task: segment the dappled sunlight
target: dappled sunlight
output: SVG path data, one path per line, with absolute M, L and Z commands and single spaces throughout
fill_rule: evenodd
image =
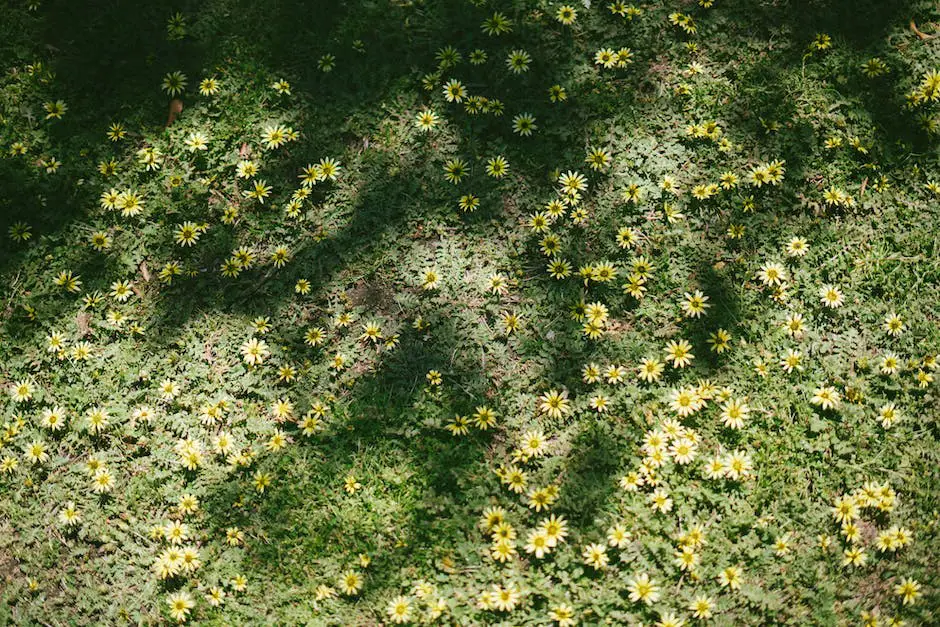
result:
M 930 2 L 547 2 L 473 0 L 358 2 L 207 0 L 176 5 L 24 1 L 10 7 L 0 25 L 0 237 L 0 620 L 18 624 L 383 624 L 724 625 L 937 624 L 938 362 L 940 58 L 937 6 Z

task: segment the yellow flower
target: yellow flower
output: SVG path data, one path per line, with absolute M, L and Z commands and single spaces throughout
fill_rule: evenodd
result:
M 270 354 L 269 348 L 264 341 L 257 338 L 251 338 L 244 343 L 240 348 L 244 361 L 251 366 L 260 365 Z
M 272 149 L 277 148 L 286 143 L 288 139 L 290 129 L 280 125 L 271 125 L 264 128 L 262 132 L 262 141 L 267 149 Z
M 730 349 L 731 337 L 730 333 L 724 329 L 719 328 L 714 334 L 713 332 L 708 341 L 715 353 L 720 354 Z
M 569 605 L 564 603 L 560 603 L 552 607 L 549 612 L 549 617 L 557 623 L 558 627 L 572 627 L 576 625 L 575 612 L 573 608 Z
M 360 591 L 363 585 L 363 580 L 362 575 L 355 571 L 350 570 L 341 575 L 339 585 L 340 589 L 345 596 L 354 596 Z
M 728 588 L 733 591 L 739 590 L 742 582 L 742 572 L 740 567 L 734 566 L 729 566 L 719 572 L 717 579 L 722 586 Z
M 40 440 L 35 440 L 28 445 L 25 450 L 26 458 L 33 464 L 39 464 L 48 461 L 49 455 L 46 451 L 46 443 Z
M 606 553 L 606 546 L 599 544 L 588 544 L 582 551 L 582 557 L 585 564 L 590 566 L 597 570 L 605 569 L 610 559 Z
M 206 78 L 201 81 L 199 87 L 199 93 L 204 96 L 211 96 L 217 94 L 221 88 L 220 82 L 214 77 Z
M 362 488 L 362 484 L 358 481 L 356 477 L 353 473 L 349 473 L 344 480 L 344 487 L 345 491 L 349 494 L 353 494 L 358 490 Z
M 14 383 L 10 388 L 10 393 L 12 398 L 15 403 L 25 403 L 32 399 L 34 388 L 33 383 L 24 380 Z
M 692 346 L 685 339 L 676 341 L 670 341 L 666 348 L 667 358 L 673 361 L 673 366 L 677 368 L 681 368 L 690 364 L 694 358 L 692 352 Z
M 693 600 L 688 609 L 693 612 L 693 616 L 697 619 L 704 620 L 710 618 L 715 605 L 714 600 L 710 597 L 706 595 L 699 595 Z
M 693 547 L 689 546 L 683 546 L 674 552 L 675 557 L 674 562 L 682 571 L 693 571 L 700 561 L 700 557 Z
M 181 623 L 186 621 L 192 608 L 194 607 L 195 603 L 190 594 L 186 590 L 182 590 L 169 595 L 167 599 L 167 604 L 170 608 L 170 614 L 173 619 Z
M 901 580 L 901 582 L 895 586 L 894 591 L 897 596 L 901 597 L 903 606 L 904 605 L 914 604 L 919 596 L 921 596 L 920 589 L 922 584 L 909 577 Z
M 424 290 L 433 290 L 439 288 L 440 277 L 436 270 L 430 268 L 423 271 L 422 283 L 421 285 Z
M 460 81 L 452 79 L 444 85 L 443 90 L 444 96 L 447 101 L 450 102 L 460 103 L 467 95 L 467 91 Z
M 789 554 L 790 550 L 791 533 L 786 533 L 777 538 L 774 543 L 774 551 L 776 556 L 781 557 Z
M 546 533 L 550 547 L 554 547 L 558 544 L 564 542 L 568 533 L 567 528 L 567 521 L 562 517 L 558 517 L 554 514 L 543 520 L 539 527 Z
M 726 427 L 734 429 L 739 429 L 743 427 L 744 423 L 748 416 L 750 409 L 746 402 L 742 399 L 731 399 L 723 405 L 720 417 Z
M 502 538 L 495 541 L 491 549 L 491 556 L 496 562 L 504 563 L 514 557 L 517 553 L 515 543 L 514 541 L 508 538 Z
M 753 466 L 752 461 L 749 455 L 743 451 L 737 450 L 726 456 L 723 461 L 725 468 L 725 476 L 733 480 L 736 480 L 749 477 Z
M 846 548 L 843 552 L 843 565 L 856 567 L 860 567 L 865 565 L 867 561 L 867 556 L 863 548 L 856 546 Z
M 845 300 L 844 296 L 840 290 L 836 287 L 831 285 L 824 285 L 819 291 L 820 299 L 824 306 L 831 309 L 837 308 L 842 306 Z
M 660 513 L 667 513 L 671 511 L 673 507 L 673 501 L 668 492 L 663 488 L 658 488 L 649 496 L 649 500 L 654 510 Z
M 659 380 L 664 370 L 665 366 L 664 364 L 655 358 L 646 358 L 641 361 L 640 365 L 637 369 L 637 374 L 640 379 L 648 383 L 652 383 Z
M 681 307 L 686 316 L 692 318 L 697 318 L 703 315 L 711 305 L 706 302 L 709 298 L 700 291 L 696 291 L 693 293 L 685 293 Z
M 391 600 L 388 606 L 386 612 L 391 622 L 398 624 L 408 623 L 412 617 L 412 609 L 411 600 L 407 597 L 403 596 L 399 596 Z
M 68 501 L 60 511 L 59 514 L 59 519 L 62 524 L 66 526 L 72 526 L 78 524 L 81 519 L 81 513 L 72 501 Z
M 685 621 L 672 612 L 665 612 L 660 615 L 660 618 L 655 627 L 685 627 Z
M 561 5 L 556 12 L 555 16 L 557 21 L 566 26 L 573 24 L 577 17 L 577 10 L 569 5 Z
M 905 330 L 905 326 L 903 318 L 895 312 L 887 314 L 884 320 L 884 329 L 889 335 L 898 336 Z
M 253 483 L 257 492 L 263 493 L 267 487 L 271 484 L 272 478 L 270 474 L 259 470 L 255 472 L 253 479 Z
M 542 529 L 537 529 L 529 533 L 526 544 L 524 548 L 527 553 L 534 554 L 536 558 L 540 559 L 550 552 L 552 548 L 549 543 L 548 537 Z
M 511 585 L 503 587 L 493 583 L 491 595 L 492 604 L 498 611 L 508 612 L 513 611 L 521 598 L 519 592 L 515 587 Z
M 658 583 L 652 579 L 645 573 L 639 573 L 632 578 L 628 582 L 627 588 L 629 592 L 629 597 L 632 602 L 642 602 L 650 606 L 660 598 L 660 589 Z
M 539 398 L 539 407 L 540 411 L 555 419 L 560 419 L 564 415 L 570 413 L 571 409 L 566 390 L 560 392 L 556 390 L 551 390 Z
M 64 101 L 59 100 L 57 101 L 44 103 L 43 107 L 47 113 L 44 119 L 61 119 L 68 109 L 68 107 Z
M 834 387 L 828 386 L 821 386 L 815 390 L 810 403 L 819 406 L 824 410 L 826 410 L 838 407 L 841 402 L 841 397 Z

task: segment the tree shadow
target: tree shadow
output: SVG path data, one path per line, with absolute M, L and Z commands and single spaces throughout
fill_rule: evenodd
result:
M 742 64 L 733 78 L 741 90 L 735 105 L 745 128 L 777 145 L 778 152 L 787 162 L 789 175 L 803 176 L 802 163 L 814 146 L 813 129 L 798 113 L 793 91 L 796 87 L 794 71 L 801 68 L 801 84 L 808 80 L 818 81 L 814 89 L 838 89 L 844 104 L 857 104 L 861 110 L 846 112 L 850 122 L 869 123 L 888 141 L 878 141 L 878 150 L 889 157 L 901 146 L 922 150 L 932 141 L 925 134 L 918 132 L 913 113 L 906 110 L 898 88 L 905 77 L 900 68 L 892 64 L 896 51 L 883 45 L 887 34 L 909 20 L 929 17 L 929 13 L 917 14 L 925 8 L 907 0 L 896 2 L 829 0 L 795 0 L 781 3 L 746 3 L 735 10 L 736 17 L 754 33 L 770 36 L 769 28 L 785 28 L 789 41 Z M 860 62 L 879 56 L 891 66 L 889 74 L 876 78 L 865 78 Z M 776 137 L 767 135 L 763 121 L 786 121 L 789 131 Z M 814 50 L 813 43 L 820 33 L 833 39 L 828 49 Z M 823 66 L 826 70 L 823 79 L 814 73 L 813 66 Z M 922 43 L 910 32 L 911 44 Z
M 279 71 L 291 79 L 303 106 L 316 106 L 317 115 L 303 122 L 304 139 L 291 158 L 319 158 L 327 147 L 334 154 L 377 129 L 367 120 L 404 85 L 415 85 L 412 69 L 401 67 L 399 60 L 425 45 L 422 56 L 433 59 L 432 43 L 459 32 L 466 42 L 478 27 L 477 16 L 445 2 L 432 7 L 330 6 L 322 2 L 280 2 L 258 5 L 229 0 L 216 0 L 208 4 L 191 2 L 180 9 L 187 21 L 188 36 L 180 41 L 167 41 L 167 8 L 153 5 L 140 8 L 100 1 L 80 4 L 53 1 L 45 7 L 39 31 L 54 53 L 53 66 L 70 101 L 67 123 L 52 128 L 54 141 L 66 152 L 79 153 L 89 144 L 101 143 L 109 122 L 122 119 L 155 133 L 164 120 L 166 96 L 158 90 L 162 76 L 170 70 L 183 70 L 193 83 L 216 67 L 246 62 L 260 69 Z M 451 194 L 441 185 L 428 189 L 411 174 L 387 175 L 380 172 L 382 158 L 346 214 L 350 218 L 335 231 L 295 252 L 296 265 L 313 272 L 313 294 L 350 263 L 349 258 L 367 255 L 383 237 L 417 214 L 409 211 L 417 199 L 443 202 Z M 259 286 L 290 287 L 267 274 L 248 287 L 213 275 L 224 259 L 223 237 L 215 236 L 216 245 L 195 264 L 204 269 L 190 280 L 176 280 L 151 325 L 182 324 L 190 316 L 201 310 L 250 311 L 261 301 Z M 49 200 L 55 211 L 37 210 L 34 198 L 46 192 L 40 180 L 24 185 L 28 172 L 21 170 L 10 174 L 11 188 L 23 190 L 22 198 L 0 217 L 0 227 L 27 218 L 42 234 L 54 239 L 81 221 L 83 204 L 93 202 L 87 191 L 74 191 L 63 180 L 59 194 Z M 537 149 L 530 152 L 541 157 L 513 163 L 525 175 L 545 170 L 558 149 L 588 121 L 590 100 L 553 116 L 569 116 L 563 135 L 536 138 Z M 490 120 L 455 114 L 464 129 L 458 136 L 461 149 L 478 152 L 475 135 L 509 124 L 506 119 Z M 526 87 L 502 74 L 493 84 L 493 92 L 514 100 Z M 322 72 L 314 56 L 336 52 L 337 72 Z M 550 65 L 538 64 L 528 82 L 548 80 Z M 426 19 L 426 28 L 394 28 L 418 15 Z M 372 16 L 375 28 L 354 32 L 353 26 Z M 312 11 L 324 14 L 324 20 L 301 20 Z M 485 230 L 492 224 L 470 220 L 465 224 Z M 14 259 L 0 252 L 0 271 Z M 76 263 L 90 271 L 95 267 L 84 258 Z M 361 35 L 362 46 L 354 45 L 353 35 Z M 538 46 L 538 38 L 529 34 L 528 42 Z M 475 72 L 465 62 L 460 72 Z M 481 81 L 491 74 L 477 69 Z M 141 49 L 141 41 L 151 42 L 150 49 Z
M 561 494 L 555 510 L 565 512 L 574 529 L 584 530 L 593 528 L 599 515 L 609 503 L 612 494 L 619 489 L 615 478 L 622 465 L 619 439 L 613 436 L 613 430 L 605 416 L 596 417 L 590 416 L 571 444 L 571 450 L 565 458 L 562 475 Z
M 329 553 L 334 563 L 337 551 L 346 552 L 347 563 L 355 561 L 354 552 L 367 547 L 376 560 L 374 567 L 411 564 L 415 559 L 431 559 L 424 552 L 444 535 L 465 531 L 468 512 L 459 495 L 480 471 L 486 455 L 486 433 L 456 438 L 442 427 L 454 415 L 467 413 L 472 404 L 466 391 L 441 393 L 424 380 L 430 365 L 449 364 L 454 349 L 460 345 L 459 328 L 446 324 L 431 343 L 414 334 L 407 334 L 398 348 L 380 355 L 378 362 L 358 379 L 349 395 L 338 398 L 342 408 L 324 433 L 307 440 L 295 433 L 297 452 L 287 456 L 267 456 L 259 467 L 277 474 L 277 481 L 260 500 L 248 496 L 246 508 L 234 510 L 230 506 L 249 484 L 248 477 L 228 484 L 207 499 L 205 507 L 213 525 L 221 531 L 234 524 L 263 529 L 265 542 L 253 543 L 247 559 L 265 566 L 274 577 L 290 577 L 298 563 L 308 561 L 312 555 Z M 472 391 L 482 393 L 489 385 L 481 372 L 458 361 L 444 371 L 448 379 L 458 379 Z M 346 495 L 342 483 L 349 472 L 381 481 L 364 486 L 362 494 Z M 390 510 L 396 511 L 394 529 L 380 524 Z M 421 403 L 424 422 L 415 421 L 417 404 Z M 429 413 L 440 419 L 434 424 L 428 424 Z M 393 546 L 414 548 L 393 552 Z
M 248 3 L 218 0 L 188 5 L 197 16 L 190 26 L 198 38 L 171 45 L 165 41 L 166 6 L 129 7 L 107 2 L 52 2 L 44 36 L 63 52 L 56 63 L 74 113 L 72 126 L 55 130 L 57 143 L 76 154 L 114 119 L 146 120 L 144 129 L 162 124 L 164 98 L 155 99 L 162 75 L 172 69 L 183 69 L 192 79 L 225 64 L 250 58 L 256 68 L 275 68 L 290 78 L 302 103 L 318 107 L 316 116 L 303 121 L 305 141 L 292 156 L 314 158 L 357 142 L 374 130 L 369 119 L 402 85 L 415 86 L 416 72 L 397 61 L 416 46 L 427 60 L 434 56 L 432 42 L 451 41 L 472 48 L 479 19 L 455 2 L 412 9 L 436 12 L 423 30 L 398 29 L 405 10 L 379 3 L 333 5 L 299 2 Z M 205 509 L 215 527 L 257 522 L 267 541 L 254 543 L 248 555 L 260 572 L 274 569 L 278 576 L 289 576 L 289 565 L 338 548 L 376 546 L 372 531 L 424 549 L 447 534 L 465 531 L 469 498 L 459 498 L 487 466 L 486 436 L 455 440 L 439 424 L 416 423 L 415 415 L 443 420 L 469 411 L 493 386 L 477 364 L 464 355 L 452 358 L 466 339 L 456 317 L 445 317 L 432 342 L 406 332 L 399 349 L 386 353 L 341 396 L 342 416 L 338 424 L 313 443 L 298 443 L 289 456 L 268 456 L 258 464 L 279 478 L 264 498 L 235 511 L 231 505 L 251 481 L 247 476 L 222 486 L 205 500 Z M 218 235 L 195 265 L 206 269 L 189 281 L 181 279 L 162 294 L 149 322 L 155 333 L 141 346 L 155 352 L 171 344 L 170 332 L 200 313 L 279 314 L 293 308 L 293 284 L 299 277 L 311 280 L 311 302 L 322 298 L 344 272 L 376 254 L 389 238 L 405 239 L 404 225 L 422 217 L 418 202 L 451 202 L 452 192 L 419 181 L 441 175 L 437 163 L 417 172 L 388 173 L 395 160 L 376 157 L 351 203 L 341 209 L 339 226 L 295 251 L 293 265 L 285 272 L 258 271 L 232 283 L 216 270 L 235 242 L 230 236 Z M 547 131 L 519 152 L 518 169 L 531 181 L 545 179 L 545 190 L 555 184 L 544 174 L 562 161 L 582 166 L 581 143 L 599 136 L 594 130 L 615 118 L 596 115 L 597 109 L 619 105 L 626 116 L 654 86 L 649 74 L 615 81 L 609 92 L 588 93 L 565 109 L 540 109 L 526 90 L 565 75 L 575 65 L 570 62 L 550 71 L 550 59 L 537 62 L 529 77 L 496 79 L 492 93 L 537 110 Z M 560 509 L 569 513 L 573 525 L 589 528 L 616 488 L 612 477 L 620 465 L 616 439 L 595 423 L 579 433 L 564 465 Z M 83 202 L 64 182 L 48 185 L 17 165 L 0 160 L 0 180 L 16 191 L 0 207 L 0 228 L 27 219 L 54 238 L 80 220 Z M 794 39 L 807 41 L 824 27 L 865 48 L 905 10 L 906 4 L 866 2 L 882 20 L 869 21 L 854 3 L 805 2 L 809 10 L 795 13 Z M 345 475 L 369 458 L 389 461 L 393 472 L 388 482 L 367 488 L 389 501 L 408 500 L 393 534 L 364 519 L 356 530 L 336 511 Z M 730 278 L 702 259 L 694 277 L 716 305 L 707 322 L 735 332 L 741 310 Z M 741 105 L 769 118 L 792 115 L 784 77 L 755 65 L 739 77 L 758 86 Z M 508 149 L 502 140 L 476 140 L 508 128 L 508 119 L 473 118 L 457 112 L 459 150 L 475 157 Z M 579 380 L 579 360 L 598 354 L 589 347 L 577 352 L 560 343 L 542 352 L 539 379 L 553 383 Z M 892 125 L 890 98 L 850 82 L 850 86 L 893 140 L 903 138 L 901 127 Z M 464 233 L 476 236 L 498 233 L 508 213 L 492 209 L 485 219 L 478 214 L 464 222 Z M 793 176 L 800 177 L 811 140 L 801 131 L 795 142 L 779 144 Z M 430 398 L 424 377 L 430 367 L 441 367 L 449 380 L 460 380 L 462 390 Z M 104 288 L 99 258 L 75 253 L 77 273 L 100 279 L 88 287 Z M 17 248 L 0 248 L 0 272 L 6 277 L 20 258 Z M 341 72 L 322 72 L 315 60 L 334 49 Z M 345 16 L 362 8 L 356 19 L 371 24 L 369 31 L 351 31 Z M 486 70 L 460 70 L 472 87 L 484 83 Z M 533 355 L 543 338 L 534 335 L 522 342 L 522 354 Z M 704 346 L 708 332 L 703 324 L 691 327 L 696 346 Z M 708 358 L 698 361 L 696 372 L 711 373 L 718 363 Z M 57 210 L 36 209 L 35 198 L 42 194 Z M 538 36 L 523 32 L 521 45 L 540 46 Z M 139 49 L 139 41 L 160 41 L 149 54 Z M 381 558 L 397 565 L 419 553 Z M 557 330 L 578 334 L 577 325 L 566 320 Z M 557 298 L 570 301 L 578 290 L 572 289 Z M 613 349 L 604 349 L 611 359 L 624 359 Z M 785 57 L 786 69 L 792 70 L 797 59 Z M 104 95 L 117 73 L 123 78 Z M 362 36 L 361 53 L 351 40 Z M 627 88 L 638 83 L 643 89 L 634 94 Z M 313 11 L 324 18 L 302 20 Z M 610 96 L 625 91 L 613 106 Z

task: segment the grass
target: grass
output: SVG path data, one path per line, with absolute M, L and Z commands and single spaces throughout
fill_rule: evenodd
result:
M 935 624 L 938 619 L 938 433 L 936 387 L 939 328 L 937 105 L 937 7 L 928 2 L 637 3 L 638 14 L 579 4 L 573 25 L 555 19 L 561 4 L 541 2 L 250 3 L 232 0 L 137 6 L 56 1 L 11 6 L 0 28 L 4 76 L 0 86 L 0 286 L 0 380 L 4 429 L 0 438 L 0 624 L 138 623 L 369 625 L 403 622 L 455 624 L 576 624 L 649 624 L 706 622 L 692 604 L 706 596 L 712 624 Z M 692 346 L 694 360 L 645 383 L 636 368 L 680 339 Z M 540 559 L 524 547 L 549 514 L 567 520 L 567 536 Z M 481 515 L 502 507 L 517 554 L 501 564 Z M 585 177 L 580 197 L 538 229 L 551 200 L 564 200 L 558 177 L 573 170 Z M 739 451 L 754 465 L 747 476 L 710 478 L 705 463 Z M 111 188 L 136 190 L 145 201 L 139 214 L 104 208 L 98 198 Z M 160 84 L 174 70 L 187 75 L 180 116 L 165 126 L 171 96 Z M 301 186 L 302 169 L 330 157 L 341 165 L 336 175 Z M 740 428 L 726 427 L 721 413 L 730 398 L 751 408 Z M 442 89 L 452 78 L 486 101 L 447 102 Z M 594 56 L 627 47 L 632 55 L 624 68 L 603 68 Z M 645 260 L 651 266 L 640 299 L 622 289 Z M 684 389 L 706 403 L 682 417 L 670 403 Z M 646 573 L 658 584 L 659 598 L 635 599 L 635 580 Z M 583 306 L 604 304 L 595 339 L 586 336 Z M 89 459 L 111 472 L 113 488 L 96 494 Z M 197 550 L 200 564 L 188 570 L 165 552 L 174 547 Z M 772 262 L 786 270 L 782 294 L 758 274 Z M 264 340 L 269 354 L 256 365 L 242 355 L 249 338 Z M 709 299 L 703 316 L 689 316 L 682 305 L 697 290 Z M 296 131 L 297 139 L 267 147 L 264 135 L 275 126 Z M 221 270 L 241 249 L 255 257 L 231 278 Z M 583 554 L 592 543 L 606 546 L 607 566 L 596 569 Z M 528 138 L 512 130 L 515 115 L 534 115 L 536 130 Z M 445 166 L 458 158 L 469 170 L 457 185 L 444 179 Z M 844 496 L 858 506 L 845 527 L 832 512 Z M 506 60 L 519 49 L 531 57 L 527 71 L 514 75 Z M 842 401 L 828 410 L 810 400 L 828 385 Z M 830 284 L 842 293 L 842 306 L 824 307 L 819 290 Z M 160 168 L 147 171 L 138 153 L 149 146 L 162 154 Z M 500 155 L 510 163 L 506 177 L 489 177 L 486 163 Z M 878 549 L 879 534 L 900 531 L 913 541 Z M 674 448 L 690 439 L 698 451 L 692 463 L 680 463 Z M 496 12 L 512 22 L 510 33 L 486 35 Z M 542 407 L 551 391 L 566 392 L 565 412 Z M 496 413 L 495 425 L 482 430 L 473 418 L 483 407 Z M 891 402 L 904 417 L 886 428 L 879 413 Z M 546 267 L 555 259 L 569 263 L 571 275 L 557 280 Z M 68 107 L 61 119 L 46 119 L 45 104 L 62 100 Z M 531 493 L 548 487 L 558 493 L 537 511 Z M 110 415 L 100 434 L 88 426 L 96 407 Z M 520 494 L 509 489 L 507 476 L 518 469 L 527 476 Z M 256 180 L 271 187 L 263 202 L 246 196 Z M 210 76 L 220 81 L 218 94 L 201 95 L 198 84 Z M 785 253 L 794 236 L 809 243 L 804 257 Z M 804 333 L 788 335 L 785 320 L 802 313 Z M 584 161 L 595 148 L 610 161 L 595 171 Z M 63 271 L 81 278 L 80 290 L 55 284 Z M 684 571 L 675 559 L 689 546 L 697 565 Z M 135 289 L 125 302 L 110 293 L 124 279 Z M 439 117 L 427 133 L 415 121 L 427 109 Z M 892 312 L 905 321 L 899 336 L 884 330 Z M 190 246 L 178 242 L 187 222 L 200 232 Z M 188 526 L 180 544 L 163 536 L 177 523 Z M 544 440 L 528 458 L 518 450 L 535 434 Z M 206 135 L 207 150 L 187 150 L 193 132 Z M 731 335 L 725 351 L 710 348 L 719 329 Z M 47 348 L 53 330 L 67 341 L 61 354 Z M 801 367 L 787 373 L 780 362 L 797 350 Z M 480 200 L 475 211 L 460 210 L 459 200 L 470 193 Z M 255 161 L 258 174 L 235 176 L 242 160 Z M 64 429 L 42 425 L 60 407 Z M 618 275 L 607 283 L 596 273 L 609 262 Z M 346 574 L 359 574 L 361 588 L 344 591 Z M 114 122 L 127 131 L 119 142 L 105 135 Z M 648 478 L 633 491 L 626 479 L 635 471 Z M 728 568 L 738 568 L 740 586 L 726 586 Z M 549 235 L 558 236 L 558 254 L 543 252 Z M 91 245 L 96 232 L 110 239 L 101 251 Z M 313 328 L 323 328 L 322 345 L 306 339 Z M 753 172 L 770 172 L 771 183 L 755 184 Z M 374 321 L 382 341 L 362 337 Z M 566 100 L 550 100 L 554 85 L 564 87 Z M 618 524 L 630 540 L 608 540 Z M 861 547 L 865 563 L 847 564 Z M 617 241 L 628 226 L 635 241 Z

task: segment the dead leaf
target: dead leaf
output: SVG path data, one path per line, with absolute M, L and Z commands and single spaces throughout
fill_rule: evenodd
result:
M 78 312 L 76 316 L 76 322 L 79 332 L 80 337 L 83 337 L 90 333 L 91 329 L 89 324 L 91 318 L 89 314 L 85 312 Z
M 182 112 L 183 108 L 183 101 L 177 98 L 175 98 L 170 102 L 168 114 L 168 119 L 166 125 L 167 128 L 174 123 L 178 115 Z
M 927 40 L 932 39 L 938 36 L 937 34 L 928 35 L 919 30 L 915 22 L 911 19 L 910 25 L 910 29 L 922 40 Z

